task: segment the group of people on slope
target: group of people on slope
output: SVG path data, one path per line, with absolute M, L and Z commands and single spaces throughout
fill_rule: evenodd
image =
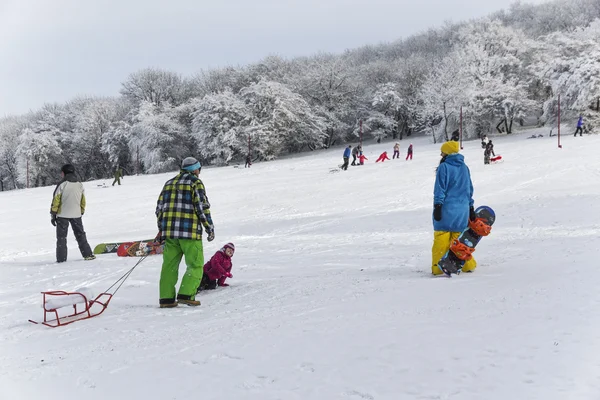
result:
M 235 251 L 234 243 L 227 243 L 204 264 L 202 236 L 204 226 L 209 242 L 215 239 L 214 227 L 210 211 L 210 206 L 203 183 L 199 178 L 201 165 L 193 156 L 183 160 L 180 173 L 165 183 L 157 201 L 156 214 L 159 232 L 155 240 L 164 243 L 163 258 L 159 288 L 159 304 L 161 308 L 175 307 L 180 303 L 195 306 L 201 305 L 194 297 L 201 290 L 214 289 L 218 286 L 228 286 L 225 279 L 232 278 L 232 258 Z M 61 169 L 62 179 L 54 190 L 50 213 L 52 225 L 56 227 L 56 258 L 58 263 L 67 261 L 67 236 L 69 224 L 71 225 L 81 253 L 85 260 L 92 260 L 96 259 L 87 240 L 82 220 L 86 206 L 85 190 L 82 183 L 76 178 L 74 165 L 66 164 Z M 178 268 L 183 257 L 187 267 L 178 292 L 175 287 L 178 280 Z
M 348 169 L 350 154 L 353 158 L 351 165 L 353 166 L 358 165 L 364 165 L 364 161 L 369 159 L 363 154 L 362 148 L 362 144 L 352 148 L 352 145 L 348 145 L 345 149 L 343 155 L 343 163 L 340 168 L 343 170 L 347 170 Z M 387 154 L 387 150 L 380 154 L 380 155 L 376 161 L 376 163 L 385 161 L 390 159 Z M 393 159 L 400 158 L 399 153 L 400 146 L 399 143 L 395 143 L 393 150 L 394 149 Z M 412 160 L 413 154 L 413 147 L 412 142 L 407 149 L 407 153 L 406 160 Z M 357 158 L 359 162 L 357 165 Z

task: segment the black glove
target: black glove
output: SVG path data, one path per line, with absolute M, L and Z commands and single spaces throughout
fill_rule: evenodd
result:
M 477 215 L 474 210 L 474 208 L 472 205 L 469 210 L 469 220 L 471 221 L 475 221 L 477 217 Z
M 57 222 L 57 217 L 56 213 L 51 213 L 51 224 L 56 227 L 57 224 L 56 220 Z
M 434 220 L 439 221 L 442 219 L 442 204 L 435 204 L 434 207 L 433 216 Z
M 212 231 L 208 234 L 207 239 L 210 242 L 214 240 L 215 236 L 214 231 Z

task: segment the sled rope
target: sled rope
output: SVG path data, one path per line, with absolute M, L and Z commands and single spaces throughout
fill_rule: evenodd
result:
M 113 297 L 124 283 L 139 264 L 146 259 L 148 255 L 146 255 L 141 257 L 139 261 L 130 269 L 115 282 L 103 293 L 109 293 L 109 292 L 112 288 L 116 286 L 116 290 L 112 293 Z

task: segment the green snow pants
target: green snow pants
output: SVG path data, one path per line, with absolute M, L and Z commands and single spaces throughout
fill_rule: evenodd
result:
M 203 244 L 201 240 L 181 239 L 167 239 L 164 246 L 162 268 L 161 272 L 159 289 L 160 293 L 160 300 L 176 299 L 176 290 L 175 286 L 178 280 L 179 265 L 184 255 L 187 268 L 181 282 L 179 294 L 194 300 L 199 285 L 203 275 L 204 258 L 203 255 Z

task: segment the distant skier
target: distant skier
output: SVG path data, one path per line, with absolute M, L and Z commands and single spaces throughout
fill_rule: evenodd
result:
M 376 161 L 376 163 L 382 161 L 380 162 L 384 162 L 386 160 L 390 160 L 387 154 L 387 151 L 384 151 L 379 157 Z
M 460 138 L 460 133 L 458 129 L 452 133 L 451 140 L 454 141 L 458 142 Z
M 491 140 L 489 140 L 489 141 L 486 145 L 486 147 L 484 151 L 484 164 L 490 164 L 490 160 L 491 156 L 495 156 L 494 149 L 493 151 L 494 146 Z
M 359 159 L 360 165 L 364 165 L 364 161 L 369 159 L 361 152 L 359 156 Z
M 353 166 L 357 165 L 356 164 L 356 161 L 358 156 L 361 149 L 361 147 L 360 145 L 353 148 L 352 153 L 353 160 L 351 164 Z
M 577 126 L 574 136 L 575 138 L 578 132 L 580 135 L 580 137 L 582 137 L 583 129 L 583 116 L 580 114 L 577 124 Z
M 250 154 L 248 154 L 245 160 L 245 168 L 250 168 L 252 163 L 251 161 L 251 157 Z
M 343 164 L 341 167 L 342 170 L 347 170 L 349 162 L 349 158 L 351 154 L 352 149 L 351 151 L 352 146 L 350 145 L 344 150 L 343 157 Z
M 394 146 L 393 151 L 394 149 L 393 158 L 394 159 L 399 158 L 399 151 L 400 147 L 399 143 L 396 143 Z
M 121 167 L 119 166 L 118 165 L 114 173 L 114 180 L 112 184 L 113 187 L 116 184 L 114 183 L 118 183 L 118 185 L 121 185 L 121 178 L 123 178 L 123 171 Z
M 408 146 L 407 155 L 405 160 L 408 160 L 410 158 L 411 161 L 413 157 L 413 147 L 412 143 Z
M 454 141 L 448 141 L 441 146 L 441 160 L 436 172 L 436 178 L 434 188 L 434 205 L 433 216 L 434 242 L 432 248 L 432 273 L 437 276 L 443 273 L 437 266 L 438 262 L 449 249 L 451 244 L 468 225 L 468 220 L 475 220 L 476 216 L 473 205 L 473 187 L 469 169 L 464 162 L 464 157 L 459 153 L 459 144 Z M 471 258 L 463 265 L 462 272 L 472 272 L 477 266 L 475 259 Z
M 228 278 L 232 278 L 231 269 L 232 271 L 232 263 L 231 259 L 235 251 L 235 247 L 233 243 L 227 243 L 218 251 L 211 258 L 204 266 L 204 272 L 198 291 L 215 289 L 217 285 L 223 287 L 230 286 L 224 281 Z
M 54 190 L 50 213 L 52 225 L 56 227 L 56 235 L 57 239 L 56 250 L 56 258 L 58 263 L 67 261 L 67 236 L 69 224 L 70 224 L 78 244 L 79 249 L 85 260 L 93 260 L 96 258 L 93 253 L 87 240 L 82 221 L 82 217 L 85 211 L 86 203 L 84 187 L 82 183 L 76 179 L 74 166 L 70 164 L 62 165 L 61 172 L 63 178 Z

